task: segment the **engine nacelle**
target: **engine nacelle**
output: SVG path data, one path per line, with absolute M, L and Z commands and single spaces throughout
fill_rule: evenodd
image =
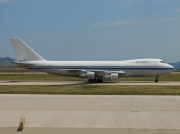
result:
M 88 72 L 85 74 L 81 74 L 78 76 L 82 78 L 95 79 L 95 73 L 93 72 Z
M 118 74 L 114 73 L 111 73 L 113 74 L 103 76 L 104 79 L 109 79 L 114 80 L 118 79 Z

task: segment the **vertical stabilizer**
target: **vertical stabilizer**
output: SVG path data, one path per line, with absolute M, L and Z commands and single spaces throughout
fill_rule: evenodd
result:
M 20 39 L 18 38 L 10 38 L 11 43 L 14 49 L 16 56 L 19 61 L 44 61 L 44 59 L 32 49 Z

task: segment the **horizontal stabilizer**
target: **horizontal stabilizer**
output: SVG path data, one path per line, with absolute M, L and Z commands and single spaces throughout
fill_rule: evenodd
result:
M 33 64 L 25 63 L 21 62 L 8 62 L 15 65 L 18 67 L 30 67 L 35 65 Z

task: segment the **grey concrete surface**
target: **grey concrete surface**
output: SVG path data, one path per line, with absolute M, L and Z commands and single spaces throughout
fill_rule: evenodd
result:
M 58 133 L 65 134 L 82 134 L 80 133 L 93 134 L 95 133 L 100 134 L 117 134 L 121 133 L 126 134 L 180 134 L 180 96 L 121 96 L 89 95 L 23 95 L 12 95 L 0 94 L 0 133 L 5 134 L 23 133 L 28 134 L 50 134 Z M 25 126 L 22 132 L 17 132 L 17 130 L 21 117 L 25 117 Z
M 89 83 L 85 81 L 24 81 L 20 80 L 22 81 L 15 80 L 17 81 L 13 80 L 0 80 L 0 85 L 75 85 L 79 84 L 92 85 L 151 85 L 168 86 L 180 86 L 180 82 L 178 81 L 161 81 L 157 83 L 156 83 L 152 81 L 114 81 L 99 83 Z
M 20 132 L 16 132 L 17 128 L 10 128 L 6 127 L 8 128 L 0 128 L 0 132 L 3 134 L 15 134 L 19 133 L 28 134 L 179 134 L 180 132 L 180 130 L 176 129 L 168 130 L 170 129 L 154 129 L 156 130 L 150 129 L 130 129 L 112 128 L 34 128 L 32 127 L 24 128 L 24 130 Z
M 45 127 L 52 128 L 50 127 L 71 128 L 120 128 L 143 129 L 164 129 L 169 130 L 176 129 L 180 129 L 180 96 L 100 96 L 86 95 L 88 96 L 74 95 L 5 95 L 0 95 L 0 127 L 17 127 L 21 117 L 25 117 L 25 127 Z

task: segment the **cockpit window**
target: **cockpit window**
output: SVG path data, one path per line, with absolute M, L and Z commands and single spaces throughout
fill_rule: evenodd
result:
M 165 63 L 167 62 L 161 61 L 159 62 L 164 63 Z

